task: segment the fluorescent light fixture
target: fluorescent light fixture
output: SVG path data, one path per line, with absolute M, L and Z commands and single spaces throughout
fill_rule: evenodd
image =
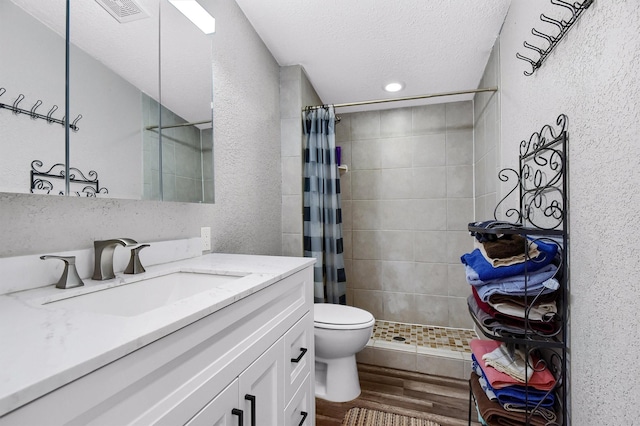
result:
M 388 92 L 396 92 L 401 90 L 405 87 L 404 86 L 402 83 L 396 82 L 392 82 L 390 83 L 389 83 L 384 86 L 384 90 Z
M 206 34 L 211 34 L 215 32 L 215 19 L 195 0 L 169 0 L 172 5 L 174 6 L 184 15 Z

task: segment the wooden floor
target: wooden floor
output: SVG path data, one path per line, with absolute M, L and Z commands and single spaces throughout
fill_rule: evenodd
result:
M 438 423 L 442 426 L 457 426 L 468 425 L 469 393 L 468 381 L 446 378 L 363 364 L 358 364 L 359 375 L 362 393 L 357 399 L 344 403 L 336 403 L 316 398 L 316 426 L 340 426 L 346 413 L 350 408 L 359 407 L 374 409 L 415 417 L 428 419 Z M 478 425 L 475 421 L 472 425 Z

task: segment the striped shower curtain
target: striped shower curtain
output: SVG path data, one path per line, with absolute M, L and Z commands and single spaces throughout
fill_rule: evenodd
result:
M 318 259 L 314 267 L 314 302 L 321 303 L 346 304 L 346 276 L 344 266 L 342 228 L 342 217 L 340 193 L 340 180 L 335 149 L 335 115 L 334 106 L 306 111 L 303 115 L 303 127 L 305 135 L 304 161 L 304 256 Z

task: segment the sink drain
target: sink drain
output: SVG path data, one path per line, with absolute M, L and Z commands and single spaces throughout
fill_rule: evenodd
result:
M 393 340 L 403 342 L 407 340 L 403 337 L 399 336 L 395 336 L 394 335 Z

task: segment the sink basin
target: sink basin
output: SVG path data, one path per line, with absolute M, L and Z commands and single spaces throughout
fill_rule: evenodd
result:
M 208 291 L 242 277 L 238 275 L 225 275 L 205 273 L 186 272 L 180 271 L 161 276 L 146 279 L 68 298 L 46 303 L 50 307 L 70 309 L 122 316 L 136 316 L 161 307 L 169 305 L 183 299 Z

